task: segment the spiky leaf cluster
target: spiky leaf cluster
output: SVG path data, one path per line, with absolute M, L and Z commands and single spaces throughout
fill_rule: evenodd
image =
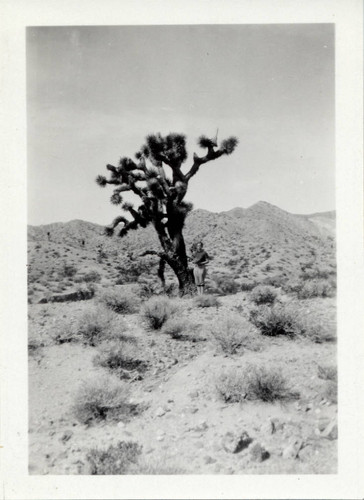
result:
M 147 136 L 145 143 L 135 155 L 137 162 L 127 157 L 121 157 L 117 167 L 109 164 L 105 167 L 111 173 L 109 178 L 99 175 L 96 180 L 97 184 L 102 187 L 111 184 L 116 186 L 110 201 L 116 205 L 121 205 L 122 210 L 127 211 L 132 220 L 121 217 L 116 218 L 111 225 L 106 228 L 106 234 L 113 235 L 115 228 L 119 229 L 119 235 L 124 236 L 130 230 L 134 230 L 140 227 L 144 227 L 153 222 L 160 237 L 165 242 L 176 233 L 176 228 L 182 229 L 187 215 L 192 209 L 192 204 L 184 201 L 189 181 L 202 164 L 216 159 L 225 154 L 231 154 L 237 145 L 238 141 L 234 136 L 223 141 L 218 149 L 217 144 L 217 136 L 214 140 L 202 135 L 197 142 L 200 146 L 207 149 L 206 155 L 201 157 L 194 155 L 193 164 L 185 175 L 181 170 L 181 165 L 187 159 L 186 140 L 185 135 L 173 133 L 163 136 L 159 133 Z M 142 203 L 136 210 L 130 202 L 124 202 L 121 193 L 130 191 L 139 197 Z M 167 165 L 172 171 L 172 179 L 168 178 L 164 170 Z M 145 164 L 148 159 L 149 165 Z

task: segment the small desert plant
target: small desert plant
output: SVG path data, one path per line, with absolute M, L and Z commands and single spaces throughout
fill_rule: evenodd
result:
M 244 279 L 239 283 L 241 283 L 240 287 L 241 291 L 250 291 L 254 289 L 257 285 L 258 284 L 254 281 L 248 279 Z
M 143 448 L 135 442 L 127 441 L 128 442 L 122 441 L 115 445 L 111 445 L 105 450 L 94 449 L 90 450 L 86 457 L 89 467 L 89 473 L 92 475 L 119 475 L 128 473 L 129 469 L 132 465 L 136 464 Z
M 297 315 L 296 322 L 296 328 L 299 335 L 313 342 L 317 343 L 321 343 L 332 342 L 336 341 L 336 330 L 335 326 L 331 323 L 320 318 L 307 314 L 301 313 Z
M 258 399 L 267 402 L 271 402 L 275 400 L 284 400 L 297 399 L 298 395 L 297 393 L 292 391 L 288 385 L 287 381 L 280 368 L 275 367 L 257 366 L 252 365 L 247 367 L 248 376 L 247 391 L 247 399 Z
M 265 306 L 259 310 L 257 309 L 251 311 L 249 319 L 260 331 L 264 336 L 274 336 L 283 335 L 289 337 L 293 337 L 301 332 L 297 330 L 297 325 L 296 316 L 292 310 L 280 305 L 275 305 L 272 307 Z
M 118 289 L 109 289 L 102 292 L 98 297 L 98 301 L 103 304 L 108 308 L 117 313 L 122 314 L 131 314 L 137 312 L 139 301 L 137 296 L 127 291 Z
M 87 283 L 94 283 L 99 282 L 101 281 L 101 277 L 100 273 L 95 270 L 90 270 L 89 272 L 85 273 L 83 277 L 82 278 L 83 281 Z
M 277 288 L 283 287 L 287 281 L 288 278 L 286 276 L 282 275 L 277 275 L 273 276 L 270 276 L 264 279 L 262 282 L 263 285 L 271 286 Z
M 108 420 L 127 420 L 132 416 L 138 414 L 138 405 L 129 403 L 129 393 L 126 387 L 117 382 L 110 377 L 105 377 L 101 378 L 96 378 L 82 384 L 75 398 L 75 402 L 73 409 L 76 418 L 82 423 L 88 425 L 92 423 Z
M 221 318 L 211 325 L 211 332 L 215 340 L 222 350 L 224 352 L 228 354 L 235 354 L 242 351 L 243 349 L 258 350 L 261 344 L 257 338 L 256 331 L 249 322 L 245 321 L 240 315 L 230 315 L 225 317 Z
M 317 297 L 333 297 L 335 294 L 335 285 L 333 280 L 311 280 L 305 282 L 300 289 L 297 290 L 297 297 L 300 299 L 305 299 Z
M 266 402 L 272 402 L 276 400 L 289 400 L 298 398 L 298 394 L 290 389 L 286 379 L 279 368 L 275 367 L 270 367 L 249 365 L 243 370 L 231 370 L 222 373 L 216 382 L 216 387 L 218 392 L 225 402 L 240 402 L 244 400 L 260 400 Z
M 149 327 L 156 330 L 161 328 L 163 325 L 176 310 L 176 307 L 170 299 L 163 297 L 154 297 L 145 302 L 142 309 L 142 315 L 147 322 Z
M 194 298 L 194 304 L 198 307 L 204 308 L 209 307 L 218 307 L 222 304 L 221 303 L 218 299 L 218 298 L 212 295 L 199 295 Z
M 83 312 L 76 321 L 65 321 L 60 323 L 56 328 L 56 332 L 54 338 L 55 342 L 61 344 L 67 342 L 74 342 L 80 341 L 92 346 L 94 346 L 105 340 L 119 337 L 123 334 L 119 331 L 120 327 L 116 322 L 116 315 L 103 307 L 100 306 L 94 309 L 89 309 Z
M 260 285 L 255 288 L 252 292 L 250 297 L 253 302 L 257 305 L 266 304 L 273 304 L 277 297 L 277 293 L 275 289 L 273 287 Z
M 161 331 L 174 339 L 179 340 L 187 340 L 196 341 L 203 339 L 196 333 L 197 325 L 194 324 L 183 318 L 171 317 L 166 322 L 163 326 Z
M 318 377 L 323 380 L 337 382 L 337 368 L 336 366 L 326 365 L 318 365 L 317 368 Z
M 240 287 L 238 282 L 234 280 L 232 276 L 228 275 L 214 275 L 210 278 L 215 282 L 218 292 L 222 294 L 234 294 L 238 292 Z
M 236 369 L 230 368 L 232 369 L 222 372 L 218 377 L 215 382 L 215 386 L 218 393 L 221 398 L 227 403 L 231 403 L 242 402 L 246 398 L 245 383 L 245 379 L 242 372 Z
M 148 365 L 146 360 L 140 358 L 140 352 L 135 346 L 127 342 L 118 343 L 104 344 L 99 348 L 99 352 L 94 359 L 94 364 L 107 368 L 114 373 L 120 378 L 133 379 L 133 380 L 142 378 L 140 374 L 146 371 Z
M 61 279 L 66 277 L 71 278 L 77 273 L 77 267 L 73 264 L 69 264 L 71 263 L 64 262 L 59 272 L 59 276 Z

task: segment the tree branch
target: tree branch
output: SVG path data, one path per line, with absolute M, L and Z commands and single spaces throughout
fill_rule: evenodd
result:
M 199 169 L 199 167 L 203 164 L 216 159 L 220 157 L 226 152 L 220 149 L 215 151 L 212 147 L 208 147 L 208 153 L 203 157 L 199 157 L 195 152 L 193 158 L 194 158 L 194 162 L 191 168 L 187 174 L 185 176 L 186 181 L 188 182 L 191 178 L 192 176 L 196 174 Z

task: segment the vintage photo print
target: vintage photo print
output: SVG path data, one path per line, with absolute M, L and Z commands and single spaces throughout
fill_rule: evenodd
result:
M 246 3 L 228 3 L 228 11 L 220 18 L 223 7 L 211 2 L 211 14 L 198 10 L 209 3 L 198 2 L 184 15 L 177 4 L 156 3 L 157 11 L 143 5 L 143 18 L 129 2 L 115 4 L 115 19 L 98 18 L 100 3 L 90 18 L 63 16 L 59 9 L 33 15 L 15 17 L 14 30 L 20 30 L 25 49 L 19 59 L 22 75 L 23 212 L 16 216 L 23 225 L 22 248 L 15 248 L 24 268 L 15 271 L 24 313 L 18 317 L 18 334 L 6 348 L 21 351 L 13 366 L 5 359 L 7 375 L 19 370 L 6 397 L 7 448 L 15 438 L 4 481 L 5 498 L 80 498 L 109 498 L 230 498 L 274 498 L 319 498 L 319 490 L 334 499 L 340 484 L 352 484 L 339 498 L 348 498 L 361 490 L 357 471 L 361 458 L 356 452 L 353 430 L 360 431 L 354 416 L 362 409 L 357 369 L 362 347 L 359 334 L 362 261 L 360 118 L 362 106 L 358 92 L 362 75 L 360 51 L 351 50 L 350 34 L 360 42 L 359 2 L 319 3 L 291 13 L 294 2 L 284 2 L 272 17 Z M 9 423 L 9 409 L 16 398 L 26 409 Z M 354 113 L 353 97 L 361 104 Z M 354 90 L 347 97 L 347 84 Z

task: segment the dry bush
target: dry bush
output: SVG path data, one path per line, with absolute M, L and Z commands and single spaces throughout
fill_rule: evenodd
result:
M 127 421 L 133 416 L 137 415 L 139 411 L 138 405 L 129 403 L 129 392 L 127 388 L 114 380 L 113 378 L 105 376 L 101 378 L 98 377 L 83 383 L 76 394 L 73 412 L 76 418 L 83 424 L 88 425 L 106 420 Z
M 129 342 L 115 342 L 101 345 L 98 353 L 94 359 L 94 364 L 108 369 L 120 378 L 129 379 L 141 379 L 141 374 L 145 372 L 148 366 L 147 360 L 141 359 L 139 350 L 136 345 L 134 345 Z
M 89 283 L 93 283 L 100 282 L 101 280 L 101 276 L 99 272 L 95 270 L 90 270 L 89 272 L 85 273 L 83 277 L 82 276 L 82 281 Z
M 337 382 L 337 367 L 333 365 L 318 365 L 317 368 L 318 377 L 323 380 Z
M 245 349 L 254 350 L 258 350 L 261 346 L 261 344 L 257 337 L 257 332 L 248 321 L 245 321 L 241 316 L 232 314 L 230 315 L 219 319 L 211 325 L 211 332 L 215 340 L 222 350 L 224 352 L 231 355 L 241 352 Z
M 234 279 L 231 275 L 221 275 L 215 274 L 217 275 L 212 275 L 211 278 L 215 283 L 216 287 L 216 290 L 223 295 L 234 294 L 238 292 L 240 287 L 239 283 L 236 281 Z
M 195 306 L 203 308 L 210 307 L 218 307 L 222 304 L 221 303 L 218 299 L 218 298 L 212 295 L 199 295 L 194 298 L 194 302 Z
M 276 304 L 271 307 L 265 306 L 259 309 L 251 310 L 249 319 L 260 331 L 264 336 L 285 336 L 289 338 L 299 337 L 306 338 L 316 343 L 330 342 L 336 340 L 336 333 L 331 324 L 311 314 L 307 314 L 299 310 L 299 308 L 293 304 L 286 305 Z
M 216 382 L 216 387 L 219 394 L 225 402 L 240 402 L 246 400 L 260 400 L 266 402 L 272 402 L 278 400 L 288 400 L 297 399 L 298 395 L 296 392 L 292 391 L 284 375 L 279 367 L 272 367 L 249 365 L 243 370 L 232 369 L 222 373 Z
M 324 280 L 335 274 L 335 272 L 332 268 L 328 267 L 319 267 L 317 266 L 313 268 L 309 267 L 305 267 L 303 268 L 303 272 L 301 273 L 300 278 L 305 281 L 308 280 L 318 280 L 322 279 Z
M 314 315 L 301 312 L 297 314 L 296 321 L 298 335 L 311 341 L 317 343 L 336 342 L 336 328 L 329 322 Z
M 115 445 L 110 445 L 106 450 L 102 450 L 95 448 L 90 450 L 86 457 L 87 463 L 88 461 L 89 474 L 94 475 L 118 475 L 127 474 L 131 466 L 137 463 L 142 450 L 141 446 L 135 442 L 127 441 L 128 442 L 122 441 Z
M 244 279 L 240 280 L 240 287 L 241 291 L 250 291 L 254 289 L 257 285 L 257 283 L 258 282 L 247 279 Z
M 292 310 L 281 305 L 275 305 L 272 307 L 264 306 L 263 308 L 252 310 L 249 318 L 253 325 L 257 327 L 264 336 L 274 336 L 283 335 L 289 337 L 293 337 L 300 333 L 297 329 L 297 323 L 296 316 Z
M 142 310 L 142 315 L 147 322 L 148 326 L 152 329 L 160 329 L 163 325 L 176 310 L 176 306 L 173 301 L 165 297 L 153 297 L 144 303 Z
M 277 297 L 277 293 L 275 289 L 273 287 L 269 286 L 260 285 L 256 287 L 255 287 L 250 296 L 250 298 L 256 305 L 267 304 L 273 304 Z
M 119 314 L 131 314 L 137 312 L 139 305 L 139 301 L 137 296 L 129 291 L 114 288 L 105 290 L 97 297 L 98 302 L 106 306 L 106 307 Z
M 196 324 L 192 323 L 184 318 L 176 317 L 170 317 L 163 326 L 161 331 L 176 340 L 189 340 L 193 342 L 204 340 L 205 338 L 198 333 L 197 332 L 198 327 Z
M 62 265 L 62 266 L 58 273 L 59 279 L 68 278 L 72 278 L 78 271 L 77 267 L 73 264 L 65 262 Z
M 301 287 L 297 291 L 297 297 L 300 299 L 305 299 L 317 297 L 331 297 L 335 296 L 336 290 L 335 282 L 332 280 L 326 280 L 322 279 L 320 280 L 312 280 L 304 282 Z
M 55 332 L 54 339 L 56 343 L 60 344 L 68 342 L 83 342 L 88 345 L 95 346 L 103 341 L 122 337 L 126 327 L 118 321 L 116 315 L 102 306 L 97 306 L 99 307 L 86 309 L 75 321 L 68 320 L 60 322 L 57 326 Z
M 337 403 L 337 381 L 338 383 L 337 367 L 332 365 L 318 365 L 317 368 L 318 377 L 326 382 L 322 391 L 322 396 L 326 399 L 332 403 Z

